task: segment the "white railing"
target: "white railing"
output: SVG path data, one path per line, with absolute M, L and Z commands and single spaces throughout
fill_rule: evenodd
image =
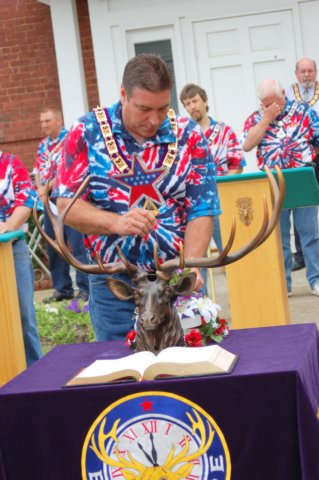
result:
M 37 227 L 35 226 L 32 233 L 28 232 L 27 235 L 27 242 L 29 253 L 31 257 L 38 266 L 42 272 L 45 276 L 50 277 L 50 271 L 42 261 L 36 252 L 39 249 L 43 255 L 48 256 L 44 248 L 41 243 L 42 238 L 39 232 Z M 44 216 L 43 214 L 39 217 L 39 221 L 41 225 L 43 224 Z

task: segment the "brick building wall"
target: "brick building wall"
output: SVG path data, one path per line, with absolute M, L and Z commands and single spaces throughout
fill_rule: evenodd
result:
M 61 102 L 50 12 L 50 7 L 35 0 L 0 0 L 0 34 L 1 38 L 0 47 L 1 58 L 0 81 L 0 150 L 12 152 L 20 157 L 30 171 L 32 170 L 37 146 L 41 138 L 41 130 L 39 124 L 39 113 L 43 107 L 48 105 L 61 108 Z M 79 20 L 79 26 L 83 51 L 83 60 L 90 109 L 98 103 L 98 94 L 88 11 L 87 0 L 78 0 L 77 5 Z

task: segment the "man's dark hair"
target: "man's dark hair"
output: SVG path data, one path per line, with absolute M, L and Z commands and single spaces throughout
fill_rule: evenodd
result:
M 180 100 L 183 105 L 185 103 L 183 102 L 187 99 L 195 97 L 198 94 L 204 102 L 208 102 L 208 98 L 205 90 L 196 84 L 190 83 L 186 85 L 185 85 L 180 94 Z M 208 110 L 208 105 L 207 107 L 207 112 Z
M 140 54 L 129 60 L 125 67 L 123 75 L 122 84 L 126 92 L 128 98 L 131 96 L 134 88 L 138 88 L 153 92 L 161 92 L 165 90 L 171 90 L 173 83 L 173 78 L 168 66 L 159 55 L 151 54 Z

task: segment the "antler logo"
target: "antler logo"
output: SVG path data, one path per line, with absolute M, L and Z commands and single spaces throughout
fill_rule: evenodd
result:
M 228 449 L 222 433 L 212 418 L 198 406 L 182 397 L 164 392 L 145 392 L 124 398 L 107 408 L 96 420 L 87 434 L 82 453 L 82 479 L 87 480 L 103 480 L 116 478 L 127 480 L 161 480 L 202 479 L 212 480 L 217 479 L 230 480 L 231 469 Z
M 253 202 L 251 197 L 245 197 L 241 198 L 238 198 L 236 202 L 236 206 L 237 206 L 240 219 L 244 225 L 249 226 L 251 223 L 253 219 Z

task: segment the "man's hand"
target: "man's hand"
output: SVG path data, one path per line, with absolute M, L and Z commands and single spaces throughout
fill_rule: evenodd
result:
M 264 136 L 268 128 L 270 123 L 274 121 L 283 110 L 283 107 L 275 102 L 268 106 L 261 105 L 263 113 L 260 121 L 249 130 L 245 141 L 244 140 L 243 149 L 245 152 L 249 152 L 260 143 Z
M 8 227 L 7 222 L 0 222 L 0 233 L 5 233 L 11 230 L 9 230 L 9 225 Z
M 191 268 L 192 272 L 195 272 L 197 276 L 196 277 L 196 281 L 194 286 L 194 290 L 196 291 L 200 290 L 203 286 L 204 284 L 204 280 L 201 274 L 201 272 L 199 268 Z
M 149 211 L 145 209 L 141 208 L 132 209 L 132 210 L 122 215 L 117 215 L 116 222 L 114 226 L 114 233 L 115 233 L 121 236 L 134 235 L 138 235 L 142 237 L 148 234 L 153 230 L 156 219 L 154 215 Z
M 123 215 L 98 208 L 88 202 L 78 198 L 68 213 L 66 220 L 66 224 L 78 230 L 83 233 L 91 235 L 117 235 L 121 236 L 136 235 L 143 237 L 148 234 L 153 230 L 156 219 L 149 209 L 137 208 L 133 209 Z M 72 200 L 61 197 L 57 199 L 57 207 L 60 214 Z
M 265 120 L 269 123 L 270 123 L 275 120 L 280 113 L 281 113 L 282 109 L 279 104 L 275 103 L 273 103 L 267 107 L 262 106 L 263 112 L 263 116 Z

